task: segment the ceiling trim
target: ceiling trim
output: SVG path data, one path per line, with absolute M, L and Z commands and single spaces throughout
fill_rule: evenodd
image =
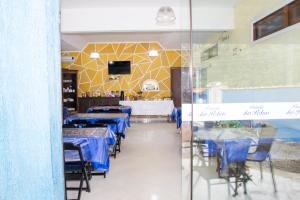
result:
M 88 45 L 93 44 L 121 44 L 138 43 L 156 43 L 160 45 L 162 49 L 162 50 L 166 51 L 171 50 L 175 50 L 177 51 L 182 49 L 180 49 L 172 48 L 168 49 L 163 46 L 160 42 L 156 41 L 134 41 L 132 42 L 87 42 L 81 50 L 73 50 L 75 51 L 69 50 L 61 50 L 61 52 L 83 52 L 83 51 Z

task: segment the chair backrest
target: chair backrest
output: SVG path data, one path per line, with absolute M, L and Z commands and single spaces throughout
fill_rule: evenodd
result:
M 101 119 L 96 121 L 95 120 L 95 124 L 102 124 L 111 125 L 115 125 L 118 123 L 116 121 L 109 119 Z
M 270 151 L 273 143 L 275 134 L 277 130 L 276 128 L 272 127 L 263 127 L 260 134 L 260 138 L 259 138 L 257 143 L 257 147 L 253 155 L 253 158 L 256 160 L 265 160 L 269 154 Z
M 106 109 L 108 110 L 102 109 L 98 109 L 100 110 L 92 110 L 88 113 L 121 113 L 123 112 L 119 109 Z
M 258 143 L 257 147 L 256 152 L 261 151 L 270 152 L 274 138 L 261 138 L 258 141 Z
M 68 124 L 71 125 L 72 125 L 76 128 L 86 127 L 89 122 L 86 120 L 71 120 L 73 121 L 69 121 Z
M 109 108 L 108 113 L 122 113 L 122 110 L 118 109 L 110 109 Z
M 108 126 L 106 127 L 108 127 L 117 134 L 118 132 L 118 123 L 116 121 L 109 119 L 101 119 L 99 120 L 98 120 L 94 123 L 97 124 L 104 124 Z
M 89 123 L 84 127 L 86 128 L 99 127 L 107 127 L 107 124 L 103 123 Z
M 78 128 L 77 125 L 73 124 L 63 124 L 63 126 L 61 127 L 66 128 Z
M 64 152 L 67 151 L 74 151 L 78 153 L 80 161 L 83 163 L 81 164 L 84 164 L 84 160 L 83 155 L 81 149 L 81 147 L 72 143 L 68 142 L 64 142 L 63 146 Z M 65 163 L 67 163 L 65 155 L 64 157 Z
M 251 142 L 251 139 L 234 139 L 232 140 L 225 140 L 224 143 L 224 153 L 223 158 L 227 165 L 229 165 L 232 163 L 238 162 L 242 162 L 246 161 Z

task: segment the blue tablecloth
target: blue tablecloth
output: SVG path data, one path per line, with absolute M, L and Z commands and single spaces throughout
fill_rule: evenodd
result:
M 64 123 L 67 124 L 73 121 L 74 120 L 85 120 L 89 122 L 90 123 L 94 123 L 99 120 L 113 120 L 118 125 L 110 124 L 108 125 L 109 127 L 114 133 L 119 134 L 124 138 L 125 136 L 125 129 L 130 126 L 129 122 L 129 118 L 128 114 L 124 113 L 79 113 L 69 117 L 64 120 Z
M 116 137 L 114 133 L 109 127 L 107 128 L 102 128 L 98 127 L 100 128 L 63 128 L 63 132 L 65 136 L 84 136 L 82 137 L 89 136 L 102 136 L 107 141 L 108 145 L 115 145 L 116 143 Z
M 98 113 L 94 111 L 102 111 L 117 110 L 115 109 L 122 111 L 120 112 L 124 113 L 128 114 L 127 122 L 129 128 L 130 126 L 130 119 L 132 110 L 131 107 L 127 106 L 94 106 L 96 107 L 91 107 L 87 109 L 87 113 Z
M 111 128 L 108 127 L 108 133 L 106 139 L 108 144 L 111 145 L 115 145 L 117 140 L 116 141 L 116 137 L 114 133 L 111 129 Z
M 84 136 L 80 135 L 76 136 L 72 135 L 74 136 L 64 136 L 64 142 L 69 142 L 80 145 L 84 160 L 86 161 L 90 161 L 93 168 L 93 169 L 105 172 L 109 170 L 110 161 L 109 158 L 109 147 L 107 142 L 106 139 L 101 136 Z M 79 159 L 79 154 L 75 151 L 66 151 L 65 154 L 66 159 L 69 160 Z
M 221 171 L 226 171 L 231 163 L 238 161 L 245 161 L 247 156 L 250 145 L 253 140 L 252 138 L 257 138 L 256 128 L 243 128 L 245 127 L 237 128 L 204 128 L 198 127 L 200 128 L 194 128 L 193 133 L 194 140 L 203 142 L 207 147 L 207 152 L 209 156 L 215 156 L 218 152 L 222 156 L 221 165 Z
M 130 118 L 132 111 L 131 107 L 127 106 L 96 106 L 94 107 L 88 108 L 87 113 L 93 113 L 94 111 L 98 111 L 102 110 L 100 111 L 116 110 L 116 109 L 121 111 L 123 113 L 127 113 Z
M 181 128 L 182 122 L 182 111 L 181 107 L 175 107 L 172 112 L 171 116 L 172 120 L 175 120 L 177 125 L 177 128 Z
M 231 139 L 233 140 L 229 140 L 219 141 L 215 143 L 221 156 L 221 171 L 228 171 L 228 167 L 233 163 L 238 162 L 245 162 L 247 158 L 249 149 L 251 144 L 251 139 Z

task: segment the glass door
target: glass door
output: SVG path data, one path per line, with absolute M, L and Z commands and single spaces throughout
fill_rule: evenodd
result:
M 300 47 L 300 24 L 289 20 L 295 7 L 295 1 L 285 1 L 273 0 L 263 1 L 255 0 L 225 1 L 229 4 L 218 1 L 191 0 L 191 21 L 190 44 L 182 47 L 184 53 L 188 56 L 182 62 L 190 69 L 183 72 L 182 79 L 183 90 L 182 97 L 182 114 L 183 122 L 182 126 L 183 172 L 183 181 L 189 182 L 189 187 L 183 186 L 183 194 L 188 194 L 183 199 L 211 200 L 230 199 L 300 199 Z M 268 34 L 259 38 L 254 34 L 257 23 L 263 20 L 265 28 L 274 30 Z M 278 15 L 278 10 L 282 11 L 280 15 L 284 28 L 277 29 L 273 24 L 272 20 Z M 226 17 L 232 15 L 232 26 L 227 28 L 219 22 L 220 29 L 216 28 L 219 21 L 228 22 Z M 213 27 L 208 32 L 205 27 Z M 205 21 L 202 17 L 207 13 Z

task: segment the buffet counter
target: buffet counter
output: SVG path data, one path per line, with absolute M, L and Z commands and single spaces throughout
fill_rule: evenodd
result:
M 166 116 L 171 115 L 172 111 L 173 111 L 174 105 L 173 100 L 138 100 L 134 101 L 120 101 L 119 103 L 120 105 L 129 106 L 132 108 L 132 115 L 151 115 Z

